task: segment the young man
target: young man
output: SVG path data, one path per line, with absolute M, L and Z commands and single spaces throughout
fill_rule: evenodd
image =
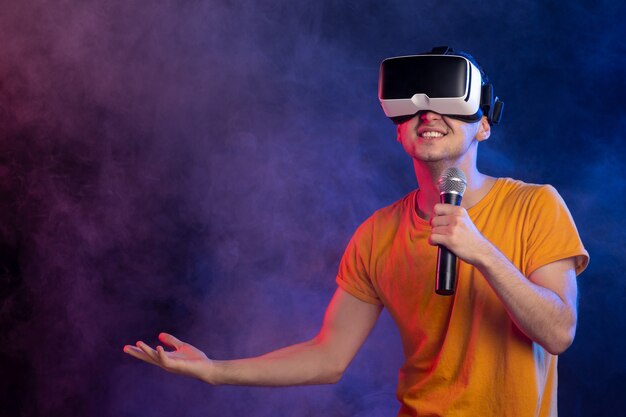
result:
M 528 184 L 507 178 L 493 178 L 479 172 L 476 167 L 477 145 L 491 136 L 491 125 L 499 120 L 501 107 L 485 74 L 472 57 L 446 48 L 434 48 L 433 52 L 382 63 L 379 97 L 387 115 L 397 123 L 398 140 L 412 159 L 419 187 L 398 202 L 375 213 L 359 227 L 344 253 L 337 278 L 338 288 L 329 305 L 319 334 L 314 339 L 255 358 L 226 361 L 209 360 L 200 350 L 163 332 L 158 338 L 173 350 L 153 349 L 142 342 L 123 348 L 127 354 L 175 373 L 194 377 L 212 384 L 281 385 L 336 383 L 373 327 L 383 307 L 387 308 L 400 329 L 406 362 L 401 369 L 397 394 L 401 404 L 400 416 L 556 416 L 557 355 L 567 349 L 575 336 L 576 322 L 577 275 L 587 266 L 588 258 L 566 206 L 552 187 Z M 455 295 L 443 296 L 434 293 L 438 245 L 446 247 L 459 258 Z M 460 206 L 440 203 L 439 177 L 450 166 L 464 171 L 467 185 Z M 433 87 L 433 82 L 458 86 L 462 95 Z

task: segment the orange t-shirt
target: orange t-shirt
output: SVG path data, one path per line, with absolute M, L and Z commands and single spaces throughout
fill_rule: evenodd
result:
M 439 296 L 434 293 L 437 248 L 428 243 L 431 227 L 415 213 L 416 190 L 394 204 L 379 210 L 359 227 L 350 242 L 341 261 L 337 281 L 341 288 L 364 302 L 385 305 L 399 328 L 406 360 L 400 371 L 397 395 L 402 404 L 399 416 L 438 416 L 488 417 L 523 416 L 557 416 L 557 358 L 529 339 L 518 329 L 480 271 L 460 260 L 455 296 Z M 567 207 L 555 189 L 548 185 L 534 185 L 507 178 L 500 178 L 484 198 L 467 212 L 478 229 L 490 241 L 527 277 L 539 267 L 564 258 L 575 257 L 577 274 L 584 270 L 589 260 Z

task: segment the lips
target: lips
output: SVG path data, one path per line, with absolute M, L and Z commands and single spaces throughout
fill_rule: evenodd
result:
M 424 138 L 428 139 L 439 138 L 444 136 L 448 133 L 442 130 L 441 130 L 429 128 L 418 129 L 418 136 Z

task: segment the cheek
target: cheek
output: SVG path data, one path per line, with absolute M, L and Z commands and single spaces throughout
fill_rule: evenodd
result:
M 466 125 L 468 126 L 458 127 L 456 131 L 460 134 L 462 134 L 466 141 L 472 142 L 473 140 L 479 138 L 477 137 L 478 133 L 478 128 L 474 126 L 470 125 Z
M 404 143 L 405 140 L 410 138 L 410 131 L 406 125 L 407 124 L 404 124 L 400 126 L 399 125 L 398 130 L 397 141 L 400 143 Z

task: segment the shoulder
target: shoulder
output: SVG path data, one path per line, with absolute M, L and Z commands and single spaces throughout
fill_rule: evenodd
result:
M 549 230 L 551 234 L 559 230 L 571 229 L 577 233 L 574 221 L 565 202 L 556 189 L 551 184 L 530 184 L 522 181 L 505 178 L 499 196 L 494 199 L 499 207 L 506 215 L 507 221 L 514 219 L 525 225 L 524 229 L 530 234 L 541 230 Z
M 520 180 L 509 178 L 499 178 L 497 184 L 496 199 L 504 199 L 510 202 L 533 204 L 545 202 L 551 202 L 559 204 L 564 204 L 562 199 L 557 190 L 551 184 L 541 184 L 527 183 Z
M 528 276 L 539 267 L 555 261 L 572 257 L 576 263 L 576 273 L 580 274 L 586 267 L 589 261 L 589 255 L 582 243 L 574 220 L 564 200 L 555 188 L 549 184 L 530 184 L 507 178 L 504 182 L 503 189 L 507 190 L 506 199 L 510 201 L 509 206 L 516 206 L 520 228 L 526 246 L 526 261 L 524 273 Z M 511 215 L 509 219 L 516 218 Z
M 554 187 L 548 184 L 539 184 L 529 183 L 519 180 L 511 178 L 499 178 L 497 182 L 500 184 L 500 192 L 508 194 L 512 194 L 521 196 L 528 195 L 534 195 L 538 193 L 557 193 Z
M 496 219 L 500 219 L 509 224 L 522 221 L 532 223 L 538 218 L 548 218 L 559 213 L 569 215 L 567 207 L 563 200 L 555 188 L 548 184 L 534 184 L 510 178 L 499 178 L 488 194 L 477 206 L 470 209 L 470 213 L 476 217 L 481 217 L 486 221 L 492 222 Z

